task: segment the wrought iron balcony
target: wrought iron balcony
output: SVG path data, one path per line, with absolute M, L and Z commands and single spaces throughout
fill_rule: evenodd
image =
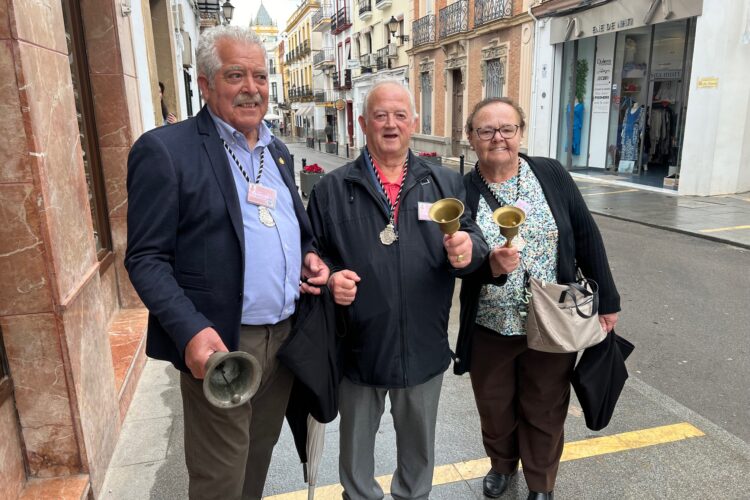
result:
M 326 30 L 330 27 L 333 10 L 330 3 L 324 3 L 312 16 L 311 20 L 313 31 L 317 31 L 321 32 Z
M 413 45 L 416 46 L 434 42 L 435 40 L 435 17 L 433 13 L 420 18 L 412 23 L 412 35 Z
M 334 88 L 343 89 L 351 89 L 351 69 L 347 69 L 342 73 L 337 71 L 333 72 L 332 77 L 333 84 Z M 343 75 L 343 81 L 341 78 Z
M 357 0 L 358 8 L 359 15 L 360 19 L 365 20 L 371 17 L 372 11 L 372 5 L 371 0 Z
M 477 27 L 495 20 L 510 17 L 512 14 L 512 0 L 475 0 L 475 18 L 474 25 Z
M 332 19 L 331 25 L 331 29 L 333 34 L 337 34 L 351 26 L 351 21 L 349 13 L 345 7 L 338 10 L 336 14 L 335 23 Z
M 439 24 L 440 28 L 439 37 L 442 39 L 455 34 L 468 31 L 468 0 L 458 0 L 458 1 L 444 8 L 439 10 Z
M 338 99 L 338 92 L 334 90 L 316 90 L 314 94 L 314 102 L 321 103 L 331 103 Z
M 328 47 L 320 50 L 315 53 L 313 57 L 313 65 L 317 67 L 318 66 L 327 66 L 335 64 L 334 57 L 334 51 L 332 47 Z
M 377 70 L 390 69 L 389 49 L 387 45 L 376 52 L 377 56 L 377 62 L 376 66 Z

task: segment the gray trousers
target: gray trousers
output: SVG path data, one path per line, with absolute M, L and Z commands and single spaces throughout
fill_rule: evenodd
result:
M 292 320 L 285 320 L 275 325 L 255 326 L 242 326 L 239 349 L 255 356 L 262 366 L 262 379 L 258 391 L 248 403 L 234 409 L 220 409 L 213 406 L 206 400 L 202 388 L 202 382 L 185 373 L 181 373 L 181 389 L 183 401 L 185 431 L 184 435 L 186 462 L 189 475 L 189 499 L 255 500 L 261 498 L 273 449 L 279 437 L 293 381 L 293 374 L 276 360 L 276 353 L 289 334 Z
M 397 454 L 397 467 L 391 483 L 391 496 L 395 499 L 427 499 L 431 490 L 434 466 L 434 449 L 438 402 L 441 390 L 443 373 L 420 385 L 401 389 L 387 389 L 357 385 L 345 378 L 341 381 L 339 406 L 340 420 L 340 444 L 339 467 L 340 480 L 344 490 L 344 498 L 352 500 L 375 500 L 384 498 L 384 492 L 374 478 L 374 454 L 375 440 L 385 406 L 385 396 L 389 397 L 396 436 Z

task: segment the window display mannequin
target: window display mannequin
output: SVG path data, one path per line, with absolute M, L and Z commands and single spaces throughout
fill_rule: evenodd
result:
M 621 151 L 620 158 L 621 162 L 619 171 L 624 172 L 629 172 L 633 170 L 633 165 L 637 159 L 639 152 L 639 142 L 643 125 L 644 108 L 637 101 L 633 101 L 629 108 L 625 112 L 621 132 Z M 632 162 L 628 163 L 622 164 L 625 162 Z
M 584 104 L 577 97 L 573 110 L 573 120 L 572 143 L 572 155 L 576 156 L 580 155 L 581 135 L 584 117 Z M 569 123 L 569 116 L 570 108 L 569 104 L 566 113 L 566 123 Z M 567 147 L 566 145 L 565 151 L 567 151 Z

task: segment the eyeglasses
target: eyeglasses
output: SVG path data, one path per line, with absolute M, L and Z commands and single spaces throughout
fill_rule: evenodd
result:
M 501 125 L 501 128 L 487 127 L 483 127 L 475 129 L 476 134 L 481 140 L 488 141 L 492 139 L 498 131 L 503 139 L 510 139 L 515 137 L 520 126 L 511 124 Z

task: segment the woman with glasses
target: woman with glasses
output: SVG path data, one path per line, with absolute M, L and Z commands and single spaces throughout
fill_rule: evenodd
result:
M 461 301 L 460 326 L 454 370 L 457 375 L 469 371 L 481 423 L 483 442 L 492 467 L 482 482 L 484 495 L 495 499 L 505 491 L 521 463 L 529 492 L 528 499 L 551 499 L 564 442 L 563 430 L 570 397 L 570 385 L 576 354 L 551 354 L 528 349 L 525 333 L 524 273 L 549 282 L 574 282 L 577 268 L 599 284 L 599 316 L 603 328 L 608 331 L 614 327 L 620 307 L 618 294 L 611 275 L 601 235 L 571 176 L 556 160 L 519 154 L 519 148 L 525 127 L 524 112 L 509 98 L 488 98 L 478 103 L 468 117 L 465 131 L 478 159 L 474 169 L 465 176 L 466 202 L 492 251 L 481 269 L 463 280 L 460 296 Z M 508 249 L 491 212 L 503 205 L 515 206 L 525 211 L 526 219 Z

